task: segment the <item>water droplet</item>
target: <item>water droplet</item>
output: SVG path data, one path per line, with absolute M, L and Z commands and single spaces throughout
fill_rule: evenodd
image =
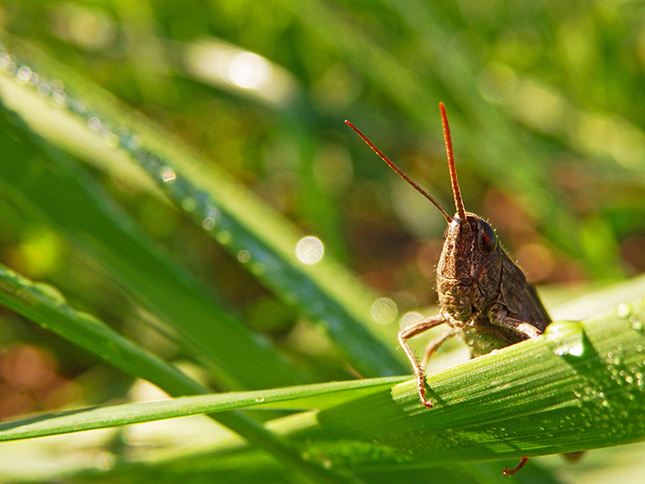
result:
M 259 397 L 254 399 L 256 403 L 260 403 L 264 402 L 265 398 L 263 397 Z
M 102 125 L 101 121 L 96 117 L 91 117 L 87 122 L 88 127 L 92 130 L 96 131 L 100 129 Z
M 53 91 L 63 91 L 64 89 L 64 85 L 62 81 L 58 80 L 52 80 L 50 84 Z
M 398 311 L 397 308 L 396 303 L 390 299 L 386 298 L 381 298 L 374 302 L 371 308 L 371 315 L 374 320 L 378 323 L 383 324 L 388 324 L 394 320 Z
M 321 240 L 313 236 L 308 236 L 301 239 L 296 246 L 296 257 L 302 262 L 309 265 L 314 264 L 320 261 L 324 254 L 324 246 Z
M 559 356 L 573 356 L 578 357 L 583 355 L 585 349 L 584 344 L 584 328 L 581 322 L 565 321 L 555 322 L 548 326 L 545 332 L 546 333 L 547 341 L 556 343 L 554 350 L 555 354 Z
M 20 80 L 24 82 L 28 82 L 31 76 L 31 70 L 27 67 L 21 67 L 18 71 L 16 75 L 16 77 Z
M 50 301 L 55 302 L 59 304 L 65 304 L 66 300 L 63 294 L 55 287 L 51 285 L 44 283 L 37 282 L 33 284 L 33 287 L 39 291 L 42 294 L 48 297 Z
M 43 82 L 38 85 L 37 89 L 37 93 L 41 96 L 45 97 L 49 95 L 51 91 L 49 84 Z
M 215 238 L 219 243 L 223 245 L 227 245 L 231 242 L 232 238 L 232 234 L 228 231 L 221 231 L 217 233 L 216 232 Z
M 211 217 L 207 217 L 202 221 L 202 225 L 205 230 L 212 230 L 215 226 L 215 220 Z
M 243 263 L 244 263 L 248 262 L 251 258 L 251 254 L 246 250 L 242 250 L 238 252 L 237 256 L 239 261 Z
M 168 182 L 176 180 L 177 176 L 175 172 L 172 168 L 168 167 L 162 167 L 160 171 L 161 179 L 162 177 L 163 182 Z
M 196 206 L 196 201 L 191 197 L 187 197 L 181 201 L 181 205 L 184 210 L 190 212 L 194 210 Z
M 0 68 L 4 68 L 5 66 L 11 62 L 11 60 L 9 54 L 6 52 L 1 52 L 0 55 Z
M 52 94 L 52 102 L 57 106 L 61 107 L 67 104 L 67 96 L 65 92 L 61 89 L 55 89 Z M 53 88 L 53 84 L 52 82 L 52 86 Z
M 644 326 L 642 322 L 637 320 L 632 320 L 631 323 L 632 328 L 637 331 L 641 333 L 643 333 L 644 329 Z
M 616 310 L 616 314 L 619 318 L 624 319 L 628 318 L 632 313 L 632 307 L 630 304 L 622 303 L 624 304 L 620 304 Z
M 27 82 L 32 86 L 34 86 L 38 84 L 39 80 L 39 75 L 36 73 L 32 71 L 31 75 Z

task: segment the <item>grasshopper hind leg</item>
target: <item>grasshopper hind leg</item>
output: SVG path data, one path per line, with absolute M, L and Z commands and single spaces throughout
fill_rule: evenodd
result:
M 447 321 L 441 314 L 433 317 L 422 319 L 400 330 L 398 334 L 398 339 L 401 346 L 405 352 L 413 368 L 417 380 L 418 392 L 421 402 L 428 408 L 432 408 L 433 405 L 431 401 L 425 399 L 426 390 L 425 385 L 425 379 L 423 369 L 416 356 L 408 344 L 407 339 L 411 338 Z M 440 342 L 433 340 L 426 350 L 427 354 L 428 348 L 433 352 L 449 337 L 453 334 L 449 336 L 443 335 Z
M 428 363 L 428 362 L 434 353 L 449 339 L 459 333 L 458 329 L 451 327 L 431 340 L 427 345 L 424 352 L 424 356 L 422 360 L 421 365 L 425 369 Z

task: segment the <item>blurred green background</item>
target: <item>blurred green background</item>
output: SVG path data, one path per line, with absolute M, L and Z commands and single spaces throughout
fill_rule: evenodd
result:
M 12 54 L 53 78 L 67 75 L 100 86 L 132 110 L 143 114 L 257 195 L 263 204 L 324 242 L 325 253 L 350 269 L 369 290 L 392 299 L 401 314 L 435 304 L 434 272 L 445 222 L 431 205 L 393 174 L 342 122 L 349 120 L 453 213 L 438 106 L 443 100 L 450 120 L 458 172 L 466 208 L 491 221 L 507 249 L 544 293 L 550 308 L 594 287 L 627 279 L 645 271 L 645 11 L 641 1 L 386 1 L 338 2 L 284 0 L 184 2 L 183 1 L 0 2 L 0 39 Z M 180 264 L 211 290 L 230 313 L 267 338 L 307 372 L 308 381 L 344 380 L 358 376 L 323 332 L 289 302 L 275 296 L 252 274 L 181 212 L 117 167 L 108 168 L 96 161 L 82 166 Z M 34 280 L 45 281 L 62 291 L 72 306 L 90 312 L 170 361 L 182 361 L 195 373 L 203 370 L 173 336 L 146 320 L 151 317 L 89 258 L 75 250 L 56 228 L 30 216 L 9 193 L 0 193 L 0 262 Z M 4 309 L 0 329 L 0 417 L 83 404 L 97 404 L 131 398 L 132 379 Z M 378 331 L 394 351 L 399 318 L 387 319 Z M 6 57 L 3 66 L 6 78 L 17 78 Z M 72 155 L 87 162 L 80 147 Z

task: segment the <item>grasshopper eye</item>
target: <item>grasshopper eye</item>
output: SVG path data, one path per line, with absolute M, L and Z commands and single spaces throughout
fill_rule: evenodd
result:
M 493 228 L 486 222 L 480 219 L 478 222 L 478 244 L 481 251 L 484 255 L 491 254 L 495 250 L 497 246 L 497 242 L 496 235 Z

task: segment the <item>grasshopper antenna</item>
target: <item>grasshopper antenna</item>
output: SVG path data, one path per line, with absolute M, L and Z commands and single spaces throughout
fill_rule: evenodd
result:
M 446 219 L 448 223 L 451 223 L 453 219 L 437 201 L 418 185 L 414 182 L 401 170 L 380 150 L 357 128 L 349 121 L 346 119 L 345 123 L 356 132 L 375 153 L 391 168 L 402 178 L 407 182 L 432 203 L 443 215 Z M 454 183 L 456 183 L 456 175 L 455 173 Z M 453 193 L 454 191 L 454 185 L 453 183 Z M 453 162 L 453 169 L 454 167 L 454 160 Z M 452 177 L 452 170 L 451 172 L 451 179 Z M 444 126 L 444 132 L 445 130 L 445 124 Z M 463 203 L 462 205 L 462 211 L 463 209 Z
M 452 188 L 456 208 L 459 218 L 463 221 L 465 230 L 468 231 L 470 230 L 467 220 L 465 210 L 458 183 L 453 151 L 450 130 L 447 116 L 444 104 L 441 101 L 439 104 L 441 115 L 446 149 Z

